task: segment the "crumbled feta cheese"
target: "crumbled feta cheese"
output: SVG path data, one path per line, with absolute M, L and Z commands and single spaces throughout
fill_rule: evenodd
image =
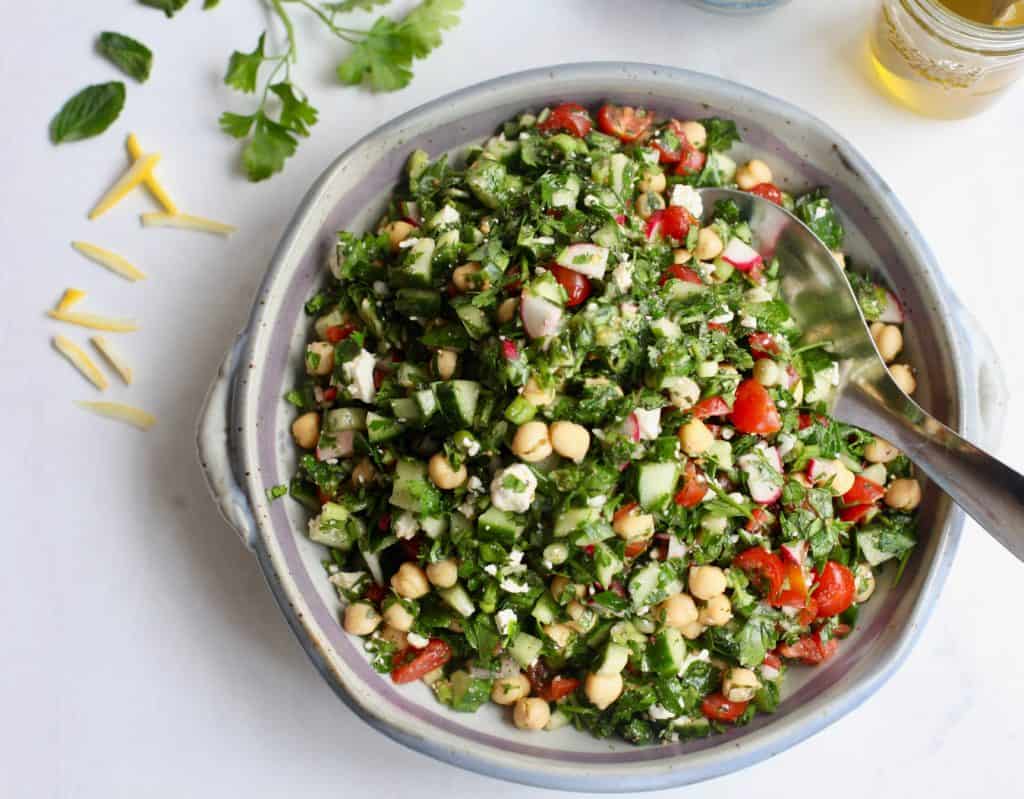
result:
M 516 613 L 510 609 L 502 609 L 495 614 L 495 623 L 500 634 L 503 636 L 507 635 L 510 626 L 516 619 Z
M 733 428 L 729 427 L 723 427 L 720 432 L 721 436 L 724 440 L 731 440 L 734 436 L 735 432 Z
M 483 491 L 483 484 L 479 477 L 473 475 L 467 482 L 467 490 L 471 493 L 477 493 Z
M 659 704 L 653 704 L 648 710 L 648 716 L 653 721 L 663 721 L 675 718 L 675 714 L 665 708 Z
M 474 457 L 480 452 L 481 448 L 480 442 L 473 438 L 469 443 L 466 448 L 466 452 L 469 457 Z
M 413 648 L 422 649 L 428 645 L 430 639 L 429 639 L 414 632 L 409 632 L 407 635 L 407 641 Z
M 485 572 L 492 576 L 496 576 L 498 570 L 496 564 L 487 564 L 482 568 Z
M 721 313 L 709 319 L 709 322 L 717 324 L 725 324 L 733 320 L 735 315 L 731 310 L 723 306 Z
M 595 495 L 597 496 L 592 496 L 587 499 L 587 505 L 592 508 L 600 508 L 604 506 L 607 501 L 607 497 L 603 495 Z
M 517 565 L 521 564 L 524 556 L 524 552 L 522 551 L 513 549 L 509 553 L 508 557 L 508 561 L 513 564 Z
M 429 227 L 434 228 L 458 224 L 460 220 L 460 215 L 458 211 L 450 205 L 445 205 L 441 210 L 437 212 L 431 220 Z
M 639 436 L 641 440 L 654 440 L 660 435 L 661 429 L 660 419 L 661 409 L 649 409 L 636 408 L 633 413 L 639 432 Z
M 362 348 L 358 355 L 353 359 L 343 364 L 342 368 L 343 374 L 348 383 L 347 389 L 352 397 L 367 403 L 372 403 L 376 393 L 373 376 L 376 363 L 374 356 Z
M 669 204 L 683 207 L 699 221 L 703 213 L 703 206 L 700 194 L 693 187 L 683 184 L 676 184 L 673 188 Z
M 462 515 L 468 519 L 473 519 L 476 515 L 476 508 L 473 502 L 467 500 L 460 504 L 457 509 Z
M 761 675 L 763 679 L 770 681 L 775 681 L 780 675 L 780 671 L 777 669 L 767 665 L 763 665 L 761 669 Z
M 507 578 L 499 582 L 499 587 L 505 592 L 515 594 L 529 592 L 529 586 L 524 583 L 518 583 L 511 579 Z
M 779 435 L 777 443 L 777 449 L 780 457 L 785 457 L 795 447 L 797 440 L 794 435 L 788 433 L 784 433 Z
M 667 550 L 667 558 L 680 558 L 685 557 L 688 551 L 688 546 L 685 542 L 681 541 L 674 535 L 670 535 Z
M 632 285 L 632 271 L 631 266 L 627 263 L 619 263 L 612 272 L 612 278 L 617 289 L 624 294 L 628 292 Z
M 753 317 L 744 314 L 741 315 L 740 324 L 743 327 L 750 329 L 756 329 L 757 325 L 757 319 Z
M 414 238 L 410 237 L 400 242 L 398 246 L 401 249 L 407 249 L 412 247 L 419 242 L 420 238 Z
M 716 498 L 717 494 L 714 490 L 709 488 L 706 492 L 704 496 L 702 497 L 701 502 L 708 502 Z
M 330 582 L 337 587 L 343 590 L 349 591 L 355 588 L 362 579 L 366 576 L 366 572 L 362 571 L 349 572 L 337 571 L 329 577 Z
M 537 486 L 537 478 L 525 464 L 517 463 L 499 471 L 494 477 L 491 483 L 490 490 L 492 502 L 498 510 L 520 513 L 527 511 L 532 504 Z M 505 486 L 506 478 L 514 478 L 510 482 L 518 481 L 524 485 L 520 490 Z
M 419 527 L 419 525 L 414 514 L 410 511 L 405 511 L 394 520 L 393 529 L 396 536 L 400 539 L 407 540 L 413 538 Z

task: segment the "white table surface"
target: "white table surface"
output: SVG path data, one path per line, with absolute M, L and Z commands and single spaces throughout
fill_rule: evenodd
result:
M 125 0 L 7 4 L 1 61 L 6 98 L 3 124 L 0 298 L 0 407 L 12 424 L 0 463 L 0 490 L 6 511 L 0 605 L 4 642 L 0 650 L 0 795 L 5 797 L 400 796 L 554 795 L 465 773 L 406 750 L 368 728 L 336 699 L 292 638 L 252 559 L 222 522 L 207 494 L 193 451 L 193 426 L 205 391 L 233 334 L 240 327 L 276 240 L 307 186 L 339 151 L 395 114 L 471 82 L 558 61 L 612 59 L 661 62 L 740 80 L 807 108 L 845 133 L 894 187 L 930 242 L 965 304 L 977 313 L 1001 354 L 1012 399 L 1000 455 L 1024 469 L 1024 432 L 1013 421 L 1024 412 L 1024 361 L 1019 357 L 1021 199 L 1024 86 L 983 117 L 940 124 L 912 116 L 876 94 L 863 63 L 863 32 L 876 3 L 868 0 L 799 1 L 767 17 L 740 20 L 710 16 L 674 1 L 575 0 L 568 2 L 470 0 L 463 23 L 402 92 L 379 96 L 331 85 L 334 44 L 304 29 L 299 75 L 321 110 L 321 121 L 281 177 L 253 186 L 236 173 L 238 146 L 216 129 L 218 112 L 247 105 L 219 83 L 231 49 L 250 49 L 266 22 L 257 0 L 229 0 L 211 14 L 192 7 L 173 20 Z M 876 697 L 825 732 L 769 761 L 706 786 L 720 797 L 764 795 L 795 784 L 832 797 L 1019 795 L 1024 644 L 1019 621 L 1022 566 L 970 523 L 944 594 L 913 655 Z M 88 309 L 140 318 L 142 331 L 115 340 L 136 368 L 137 385 L 106 392 L 157 413 L 160 423 L 148 435 L 83 414 L 70 401 L 95 394 L 49 347 L 58 326 L 42 316 L 67 285 L 89 290 Z M 126 111 L 106 136 L 54 149 L 45 138 L 49 117 L 74 90 L 115 76 L 92 51 L 92 38 L 106 28 L 136 35 L 156 50 L 156 71 L 147 86 L 130 85 Z M 151 206 L 141 193 L 95 223 L 85 213 L 125 163 L 123 140 L 128 130 L 165 157 L 160 173 L 186 210 L 238 223 L 242 231 L 228 241 L 198 234 L 140 229 L 136 213 Z M 72 238 L 98 242 L 134 258 L 150 277 L 132 285 L 80 259 L 67 245 Z

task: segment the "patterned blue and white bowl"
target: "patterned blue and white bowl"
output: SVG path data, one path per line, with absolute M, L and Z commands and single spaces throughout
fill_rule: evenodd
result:
M 484 139 L 502 121 L 520 111 L 567 99 L 594 105 L 606 97 L 683 118 L 723 115 L 737 120 L 745 139 L 738 156 L 756 152 L 768 158 L 782 186 L 792 189 L 829 184 L 848 225 L 848 251 L 860 262 L 879 266 L 905 302 L 909 314 L 908 347 L 911 362 L 926 366 L 919 382 L 919 400 L 937 416 L 977 440 L 987 438 L 980 419 L 999 418 L 1000 386 L 994 356 L 947 288 L 933 258 L 904 209 L 874 170 L 839 134 L 797 108 L 743 86 L 700 74 L 648 64 L 590 63 L 538 69 L 483 83 L 431 102 L 391 122 L 360 141 L 331 165 L 306 196 L 279 246 L 260 289 L 248 325 L 233 346 L 207 400 L 199 432 L 200 457 L 211 488 L 226 518 L 256 555 L 284 615 L 314 663 L 344 702 L 374 727 L 406 745 L 450 763 L 499 778 L 569 790 L 630 792 L 692 783 L 743 768 L 798 743 L 841 717 L 873 694 L 908 654 L 943 584 L 960 538 L 963 517 L 945 497 L 929 494 L 923 510 L 922 541 L 897 588 L 885 577 L 853 636 L 828 665 L 814 669 L 793 668 L 778 712 L 727 734 L 694 742 L 644 747 L 592 739 L 570 728 L 542 734 L 517 731 L 493 705 L 474 715 L 457 714 L 438 704 L 423 684 L 398 687 L 371 669 L 358 639 L 347 637 L 338 621 L 338 602 L 321 566 L 322 551 L 305 537 L 306 518 L 295 502 L 268 502 L 264 489 L 288 481 L 295 467 L 295 452 L 288 432 L 292 414 L 281 398 L 301 370 L 308 325 L 302 306 L 321 281 L 323 260 L 339 229 L 368 227 L 378 216 L 410 150 L 420 147 L 435 155 Z

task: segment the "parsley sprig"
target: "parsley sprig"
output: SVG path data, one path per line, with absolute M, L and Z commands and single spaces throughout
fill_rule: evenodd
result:
M 256 181 L 267 179 L 283 169 L 287 159 L 295 153 L 300 139 L 307 137 L 318 118 L 318 111 L 292 79 L 291 70 L 298 57 L 296 29 L 286 6 L 298 6 L 312 14 L 333 36 L 353 46 L 351 52 L 337 67 L 338 80 L 345 85 L 357 85 L 366 82 L 373 91 L 393 91 L 408 85 L 413 76 L 412 61 L 425 57 L 442 43 L 442 33 L 458 23 L 463 0 L 424 0 L 399 21 L 381 15 L 368 30 L 342 26 L 338 18 L 357 9 L 367 11 L 386 4 L 390 0 L 346 0 L 339 2 L 316 3 L 311 0 L 268 0 L 285 33 L 286 43 L 285 51 L 275 54 L 267 52 L 267 33 L 261 34 L 255 49 L 250 52 L 235 51 L 230 57 L 225 79 L 227 85 L 244 93 L 256 94 L 259 87 L 259 106 L 249 115 L 225 111 L 220 118 L 220 129 L 234 138 L 247 140 L 242 153 L 242 163 L 249 180 Z M 267 76 L 260 89 L 259 78 L 261 70 Z

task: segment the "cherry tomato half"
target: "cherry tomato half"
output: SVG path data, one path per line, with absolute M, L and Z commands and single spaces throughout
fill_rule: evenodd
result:
M 720 395 L 703 399 L 696 403 L 691 410 L 692 415 L 696 418 L 703 419 L 714 416 L 720 416 L 730 414 L 730 407 Z
M 583 107 L 575 103 L 564 103 L 553 108 L 546 119 L 537 126 L 540 131 L 563 131 L 580 138 L 585 137 L 591 130 L 592 124 L 589 114 Z
M 774 356 L 779 354 L 780 348 L 778 343 L 772 334 L 765 332 L 759 332 L 748 335 L 747 340 L 748 345 L 755 360 Z
M 566 291 L 568 296 L 567 307 L 574 307 L 584 303 L 591 293 L 591 283 L 588 277 L 569 268 L 553 263 L 549 268 L 553 275 Z
M 636 558 L 641 554 L 646 551 L 650 543 L 650 539 L 642 539 L 627 542 L 624 551 L 625 558 L 630 559 Z
M 781 429 L 781 419 L 774 402 L 769 393 L 757 380 L 750 378 L 741 382 L 737 390 L 731 416 L 733 424 L 740 432 L 752 434 L 769 434 L 777 432 Z
M 347 324 L 328 327 L 325 332 L 325 338 L 332 343 L 337 343 L 348 337 L 356 329 L 354 325 Z
M 706 696 L 701 705 L 701 713 L 710 720 L 726 723 L 731 723 L 737 720 L 745 711 L 749 702 L 730 702 L 720 691 Z
M 733 561 L 733 566 L 746 573 L 751 582 L 761 595 L 766 597 L 773 604 L 777 599 L 783 583 L 784 573 L 783 565 L 778 557 L 759 546 L 755 546 L 744 551 L 735 557 Z
M 642 109 L 638 109 L 628 106 L 619 106 L 611 104 L 606 104 L 601 107 L 598 116 L 598 124 L 601 131 L 609 135 L 614 136 L 627 143 L 633 142 L 640 138 L 651 126 L 654 120 L 654 115 Z
M 686 240 L 692 226 L 698 222 L 689 211 L 681 206 L 672 205 L 665 209 L 661 222 L 661 231 L 664 236 L 682 242 Z
M 841 509 L 839 515 L 841 521 L 849 523 L 858 524 L 865 521 L 868 521 L 876 515 L 878 511 L 878 506 L 873 503 L 868 503 L 849 506 Z
M 685 176 L 697 174 L 703 170 L 707 160 L 707 157 L 705 153 L 689 144 L 684 135 L 680 132 L 680 136 L 682 140 L 681 156 L 675 170 L 675 174 Z
M 773 183 L 761 183 L 750 189 L 750 193 L 768 200 L 778 205 L 782 205 L 782 193 Z
M 856 505 L 873 503 L 885 495 L 885 489 L 876 483 L 867 479 L 860 475 L 856 475 L 853 486 L 843 496 L 843 503 L 847 505 Z
M 698 285 L 703 285 L 703 282 L 698 274 L 691 268 L 678 264 L 673 264 L 664 272 L 659 281 L 659 285 L 663 285 L 671 279 L 676 279 L 681 281 Z
M 396 654 L 391 674 L 393 682 L 397 684 L 403 684 L 413 682 L 448 662 L 452 656 L 451 647 L 444 641 L 433 637 L 424 648 L 419 650 L 410 647 Z
M 770 525 L 771 521 L 771 514 L 763 508 L 757 507 L 751 511 L 751 517 L 744 526 L 744 529 L 750 532 L 758 532 Z
M 683 485 L 674 498 L 675 503 L 687 508 L 696 507 L 702 500 L 707 491 L 707 484 L 703 475 L 699 473 L 697 468 L 693 461 L 688 461 L 684 471 Z
M 852 603 L 856 591 L 854 576 L 850 569 L 843 565 L 834 561 L 828 561 L 817 579 L 818 584 L 811 595 L 817 603 L 817 618 L 825 618 L 837 615 L 848 609 Z
M 816 632 L 798 640 L 792 644 L 785 644 L 779 647 L 777 651 L 783 657 L 791 659 L 798 659 L 806 665 L 817 665 L 831 657 L 838 648 L 838 641 L 832 637 L 826 642 L 821 641 L 820 633 Z
M 559 676 L 556 676 L 543 686 L 536 692 L 539 697 L 549 702 L 556 702 L 570 695 L 576 691 L 580 684 L 579 679 Z

